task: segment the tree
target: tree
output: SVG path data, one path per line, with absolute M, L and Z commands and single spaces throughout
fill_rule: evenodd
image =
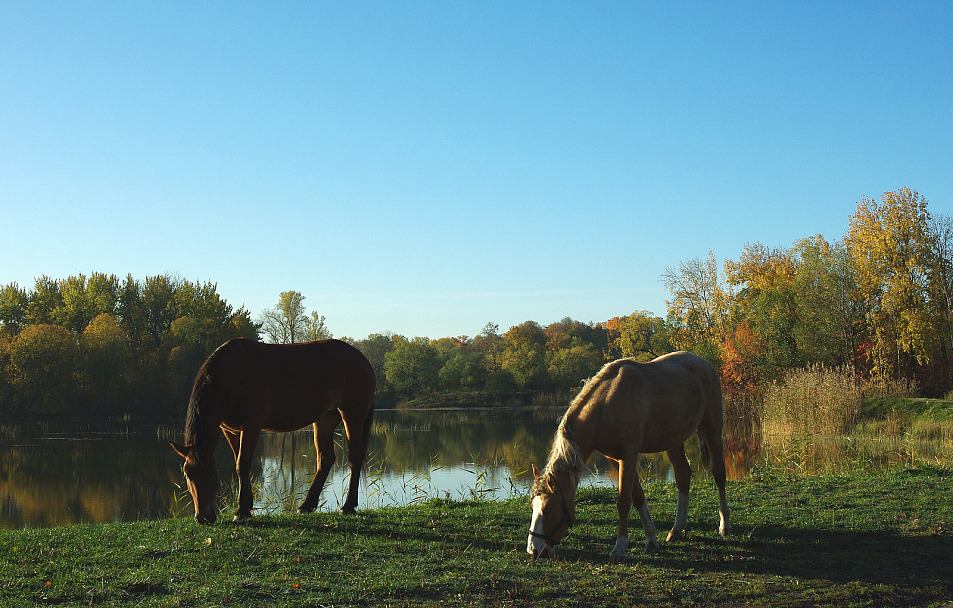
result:
M 605 362 L 599 349 L 594 344 L 579 344 L 565 348 L 547 354 L 547 369 L 550 379 L 557 390 L 568 391 L 581 388 L 585 380 L 596 374 Z
M 770 249 L 759 243 L 749 243 L 737 261 L 729 260 L 725 261 L 726 279 L 730 286 L 740 288 L 734 298 L 738 317 L 747 321 L 762 349 L 761 363 L 776 368 L 796 367 L 805 363 L 796 338 L 796 328 L 800 322 L 795 287 L 795 278 L 798 270 L 796 261 L 790 250 L 781 248 Z
M 77 392 L 77 373 L 79 369 L 79 352 L 75 338 L 66 328 L 48 324 L 37 324 L 26 328 L 13 339 L 9 352 L 10 378 L 16 404 L 22 413 L 39 414 L 55 414 L 67 412 Z
M 115 411 L 122 402 L 128 391 L 130 353 L 126 336 L 117 317 L 108 313 L 102 313 L 93 319 L 82 332 L 80 342 L 85 360 L 85 370 L 90 401 L 101 404 L 106 411 Z
M 799 348 L 808 362 L 836 366 L 855 363 L 863 331 L 863 309 L 848 250 L 844 243 L 829 243 L 822 235 L 796 241 L 792 253 L 797 262 L 797 270 L 793 283 L 798 311 L 794 334 Z
M 325 316 L 319 315 L 317 311 L 312 311 L 310 315 L 306 320 L 305 329 L 305 339 L 311 341 L 329 339 L 333 337 L 332 333 L 328 330 L 325 324 L 326 320 Z
M 614 342 L 620 357 L 632 358 L 638 361 L 643 362 L 656 358 L 673 350 L 667 326 L 664 319 L 655 316 L 647 311 L 637 311 L 627 316 L 620 318 L 617 323 L 610 325 L 616 328 L 616 335 Z
M 868 306 L 867 319 L 872 341 L 870 356 L 874 370 L 882 377 L 893 378 L 910 375 L 912 363 L 926 364 L 937 351 L 936 308 L 932 306 L 930 285 L 931 271 L 931 252 L 929 236 L 930 217 L 925 199 L 908 187 L 897 191 L 884 193 L 880 203 L 865 197 L 857 204 L 857 211 L 850 219 L 850 227 L 846 239 L 859 289 Z
M 59 282 L 60 304 L 54 309 L 53 316 L 57 324 L 64 326 L 77 334 L 82 332 L 98 314 L 115 314 L 119 296 L 118 279 L 113 275 L 108 276 L 101 273 L 93 273 L 89 279 L 82 274 L 69 277 Z
M 261 327 L 269 342 L 286 344 L 299 342 L 306 339 L 308 327 L 308 318 L 305 313 L 305 307 L 303 303 L 306 298 L 298 291 L 285 291 L 280 294 L 278 303 L 273 308 L 264 310 L 261 317 Z
M 542 390 L 548 387 L 550 383 L 546 361 L 547 345 L 549 338 L 541 326 L 536 321 L 527 321 L 519 325 L 511 327 L 503 336 L 506 345 L 502 357 L 502 369 L 510 372 L 516 380 L 521 388 L 525 390 Z
M 386 376 L 385 369 L 386 354 L 394 349 L 396 340 L 394 335 L 391 332 L 370 334 L 367 338 L 355 342 L 354 346 L 362 352 L 371 364 L 374 370 L 378 383 L 378 391 L 382 393 L 385 389 Z
M 11 336 L 17 334 L 24 326 L 27 320 L 27 309 L 30 302 L 26 291 L 20 288 L 18 284 L 14 282 L 0 288 L 0 328 Z
M 408 340 L 402 337 L 396 337 L 393 349 L 385 355 L 385 370 L 387 382 L 397 393 L 407 396 L 420 394 L 435 390 L 438 383 L 440 366 L 437 351 L 426 337 L 417 337 L 412 340 Z
M 667 268 L 662 276 L 663 283 L 672 295 L 672 300 L 666 301 L 672 343 L 675 348 L 692 351 L 716 364 L 720 362 L 721 346 L 732 327 L 731 319 L 733 295 L 728 286 L 722 281 L 714 254 L 710 252 L 705 262 L 697 258 L 680 262 L 677 269 Z
M 54 311 L 62 304 L 59 283 L 46 275 L 36 278 L 33 291 L 31 292 L 27 308 L 27 323 L 32 325 L 45 324 L 52 324 L 54 320 Z

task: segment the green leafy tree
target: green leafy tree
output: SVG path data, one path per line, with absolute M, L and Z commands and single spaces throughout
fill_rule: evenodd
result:
M 557 390 L 565 392 L 581 388 L 585 380 L 596 374 L 605 362 L 601 352 L 594 344 L 579 344 L 573 346 L 556 350 L 547 356 L 547 371 L 554 386 Z
M 519 325 L 511 327 L 503 336 L 506 345 L 503 354 L 501 368 L 511 373 L 516 380 L 520 388 L 524 390 L 545 390 L 551 385 L 546 361 L 547 345 L 549 341 L 549 337 L 540 325 L 534 321 L 527 321 Z
M 647 311 L 638 311 L 619 319 L 617 337 L 613 340 L 621 357 L 631 358 L 641 362 L 649 361 L 673 350 L 667 326 L 664 319 L 658 317 Z
M 860 300 L 848 250 L 843 243 L 830 243 L 820 235 L 796 241 L 792 252 L 797 262 L 797 271 L 793 283 L 798 311 L 798 321 L 794 327 L 795 339 L 807 362 L 832 366 L 854 364 L 863 335 L 864 308 Z
M 14 282 L 0 288 L 0 330 L 11 336 L 19 332 L 27 322 L 27 312 L 29 301 L 26 291 Z
M 385 355 L 385 373 L 388 384 L 397 393 L 405 396 L 418 395 L 435 391 L 438 385 L 440 365 L 437 350 L 426 337 L 415 337 L 412 341 L 398 336 L 395 340 L 393 349 Z
M 55 310 L 63 303 L 59 283 L 46 275 L 42 276 L 35 279 L 34 288 L 30 294 L 27 309 L 27 323 L 32 325 L 51 324 L 55 321 L 54 316 Z
M 381 392 L 388 390 L 386 383 L 385 363 L 387 354 L 394 349 L 396 340 L 394 335 L 389 332 L 384 333 L 375 333 L 362 340 L 355 341 L 354 346 L 358 348 L 365 356 L 371 364 L 374 369 L 378 383 L 378 391 Z

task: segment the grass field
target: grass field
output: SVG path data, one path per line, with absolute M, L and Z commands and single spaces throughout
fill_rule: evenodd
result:
M 366 511 L 350 517 L 327 513 L 259 517 L 244 525 L 224 523 L 204 528 L 187 519 L 0 532 L 0 606 L 424 606 L 953 606 L 953 469 L 923 465 L 880 472 L 850 472 L 801 477 L 768 468 L 728 485 L 735 535 L 723 540 L 716 532 L 717 514 L 714 486 L 704 475 L 694 483 L 687 540 L 663 546 L 659 556 L 639 555 L 641 528 L 635 520 L 629 561 L 617 566 L 608 562 L 616 518 L 613 493 L 607 490 L 581 489 L 575 526 L 560 547 L 557 559 L 533 561 L 524 551 L 530 514 L 528 500 L 459 502 L 433 501 L 417 506 Z M 671 484 L 647 483 L 646 490 L 659 531 L 671 526 L 676 492 Z

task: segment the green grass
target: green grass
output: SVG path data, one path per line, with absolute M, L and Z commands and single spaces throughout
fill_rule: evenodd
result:
M 524 552 L 530 512 L 527 500 L 458 502 L 433 501 L 417 506 L 366 511 L 350 517 L 330 513 L 260 517 L 245 525 L 224 523 L 202 528 L 189 519 L 0 532 L 0 606 L 454 606 L 944 606 L 953 601 L 953 469 L 934 467 L 803 477 L 790 476 L 777 471 L 759 472 L 729 486 L 735 535 L 723 540 L 716 532 L 717 516 L 714 486 L 707 477 L 695 480 L 687 540 L 663 546 L 660 556 L 639 555 L 642 533 L 635 516 L 629 562 L 618 566 L 608 563 L 616 519 L 613 493 L 605 490 L 580 489 L 576 524 L 553 560 L 532 561 Z M 671 525 L 676 492 L 671 484 L 648 483 L 645 488 L 660 532 Z

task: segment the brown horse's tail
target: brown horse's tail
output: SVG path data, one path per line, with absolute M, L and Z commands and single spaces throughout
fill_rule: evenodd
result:
M 699 443 L 702 465 L 706 468 L 710 469 L 711 465 L 711 454 L 706 442 L 703 437 L 700 433 L 696 433 Z

